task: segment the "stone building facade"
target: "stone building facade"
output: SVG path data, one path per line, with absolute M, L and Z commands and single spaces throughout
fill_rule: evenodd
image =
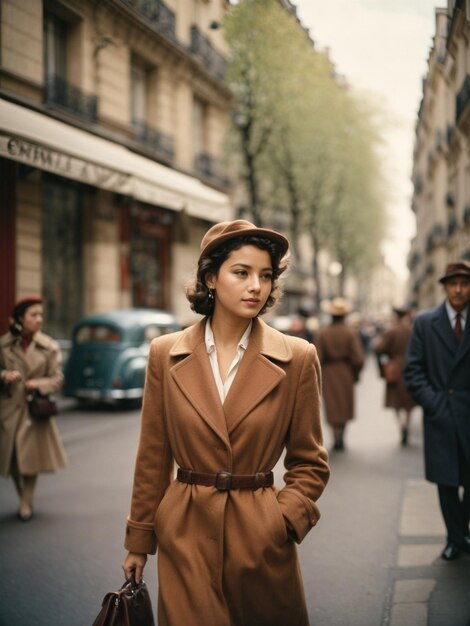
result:
M 417 119 L 413 167 L 413 177 L 414 189 L 412 207 L 416 215 L 417 233 L 411 245 L 408 262 L 410 273 L 410 300 L 420 309 L 433 306 L 442 299 L 442 290 L 437 278 L 442 274 L 447 262 L 460 258 L 470 259 L 470 0 L 449 0 L 447 8 L 436 9 L 436 31 L 428 62 L 428 71 L 423 83 L 423 95 Z
M 222 28 L 217 28 L 229 4 L 222 0 L 1 0 L 0 95 L 0 262 L 2 268 L 0 318 L 3 333 L 13 302 L 26 294 L 41 293 L 45 296 L 47 331 L 59 338 L 69 337 L 72 325 L 84 314 L 129 306 L 161 308 L 183 316 L 189 312 L 182 285 L 192 272 L 202 233 L 214 222 L 231 218 L 230 183 L 223 169 L 223 143 L 232 96 L 223 84 L 226 51 Z

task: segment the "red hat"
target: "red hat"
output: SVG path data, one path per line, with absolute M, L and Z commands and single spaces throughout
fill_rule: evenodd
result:
M 250 222 L 245 220 L 233 220 L 219 223 L 210 228 L 202 239 L 201 246 L 201 257 L 214 249 L 227 240 L 240 236 L 247 235 L 255 235 L 269 239 L 281 246 L 283 257 L 289 249 L 289 242 L 286 237 L 275 231 L 263 228 L 259 228 Z
M 31 295 L 20 300 L 15 304 L 12 312 L 12 316 L 15 320 L 19 321 L 19 319 L 25 312 L 30 306 L 37 304 L 42 304 L 43 298 L 39 295 Z
M 460 276 L 470 278 L 470 261 L 464 260 L 465 259 L 449 263 L 446 267 L 445 274 L 439 278 L 439 282 L 444 283 L 449 279 L 455 277 Z

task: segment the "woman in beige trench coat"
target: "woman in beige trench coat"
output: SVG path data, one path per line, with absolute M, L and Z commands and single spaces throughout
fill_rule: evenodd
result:
M 37 295 L 22 300 L 15 305 L 12 314 L 13 322 L 8 333 L 0 337 L 0 475 L 7 477 L 11 475 L 20 499 L 18 515 L 19 519 L 26 522 L 32 518 L 34 493 L 38 473 L 43 472 L 51 472 L 67 465 L 66 455 L 61 442 L 57 427 L 53 419 L 40 423 L 32 421 L 28 412 L 27 392 L 36 388 L 43 394 L 52 394 L 58 391 L 62 385 L 61 356 L 58 344 L 41 331 L 43 316 L 42 299 Z
M 202 241 L 197 280 L 186 292 L 194 310 L 207 316 L 187 330 L 153 340 L 148 365 L 130 516 L 127 524 L 125 545 L 129 552 L 122 567 L 128 579 L 133 573 L 139 581 L 148 555 L 158 551 L 159 596 L 158 601 L 158 626 L 305 626 L 309 623 L 295 543 L 300 543 L 320 518 L 316 503 L 328 480 L 327 452 L 322 445 L 320 418 L 320 369 L 314 346 L 301 339 L 284 336 L 257 318 L 273 301 L 289 244 L 282 235 L 241 220 L 217 224 L 208 231 Z M 285 450 L 285 485 L 279 492 L 272 484 L 272 470 Z M 172 479 L 173 463 L 178 467 L 176 480 Z

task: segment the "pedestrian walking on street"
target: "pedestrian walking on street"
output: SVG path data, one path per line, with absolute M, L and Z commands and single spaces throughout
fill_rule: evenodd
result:
M 393 366 L 393 379 L 385 380 L 385 407 L 394 409 L 399 427 L 402 446 L 406 446 L 408 442 L 409 429 L 412 410 L 416 405 L 416 403 L 406 387 L 403 374 L 406 353 L 411 335 L 411 309 L 407 307 L 397 307 L 392 310 L 397 318 L 394 325 L 383 333 L 374 344 L 374 350 L 380 361 L 385 358 L 385 363 Z
M 59 346 L 52 338 L 41 332 L 43 317 L 42 297 L 32 296 L 21 300 L 15 306 L 12 313 L 12 322 L 9 332 L 0 337 L 0 475 L 7 477 L 11 476 L 20 499 L 18 516 L 21 521 L 29 521 L 33 515 L 34 495 L 38 474 L 42 472 L 51 472 L 66 466 L 67 459 L 54 418 L 40 422 L 32 420 L 28 411 L 27 394 L 33 390 L 38 390 L 43 394 L 53 394 L 61 388 L 63 377 L 61 369 L 61 354 Z
M 470 291 L 470 261 L 463 260 L 448 264 L 440 281 L 443 285 L 446 296 L 445 301 L 436 308 L 417 315 L 415 319 L 405 367 L 405 382 L 416 401 L 424 408 L 424 446 L 426 479 L 438 485 L 439 502 L 447 531 L 447 543 L 441 555 L 444 560 L 452 560 L 459 557 L 462 551 L 470 552 L 469 522 L 470 518 L 470 334 L 469 313 Z M 459 493 L 459 486 L 463 487 L 462 498 Z
M 364 355 L 359 336 L 355 330 L 346 324 L 345 318 L 351 311 L 351 305 L 343 298 L 338 297 L 324 304 L 324 310 L 332 316 L 331 324 L 322 328 L 316 335 L 315 343 L 322 368 L 323 380 L 323 390 L 326 418 L 332 429 L 334 440 L 334 450 L 343 450 L 345 446 L 344 441 L 344 436 L 347 423 L 354 418 L 354 385 L 358 382 L 360 372 L 364 364 Z
M 192 309 L 206 317 L 184 331 L 160 337 L 151 342 L 130 516 L 127 525 L 125 545 L 129 552 L 122 566 L 127 578 L 133 573 L 139 581 L 148 555 L 157 552 L 159 585 L 158 626 L 227 626 L 234 625 L 284 626 L 288 624 L 309 625 L 295 542 L 300 543 L 320 518 L 316 502 L 330 477 L 326 451 L 323 446 L 320 416 L 321 373 L 314 346 L 299 338 L 285 336 L 258 318 L 279 296 L 278 278 L 285 269 L 289 242 L 276 231 L 260 228 L 242 219 L 213 225 L 202 240 L 196 279 L 186 289 Z M 274 487 L 272 470 L 285 450 L 285 486 L 279 491 Z M 176 480 L 172 479 L 174 462 L 178 468 Z

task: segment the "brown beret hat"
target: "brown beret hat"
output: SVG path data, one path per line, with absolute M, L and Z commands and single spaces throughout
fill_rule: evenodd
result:
M 459 276 L 470 278 L 470 262 L 464 259 L 458 261 L 449 263 L 446 267 L 444 275 L 439 278 L 439 282 L 443 283 L 447 281 L 448 279 Z
M 289 242 L 286 237 L 275 231 L 264 228 L 259 228 L 250 222 L 245 220 L 235 220 L 233 221 L 220 222 L 209 229 L 201 241 L 201 249 L 200 256 L 205 255 L 227 240 L 244 235 L 256 235 L 267 238 L 280 245 L 282 252 L 282 256 L 285 256 L 289 248 Z

